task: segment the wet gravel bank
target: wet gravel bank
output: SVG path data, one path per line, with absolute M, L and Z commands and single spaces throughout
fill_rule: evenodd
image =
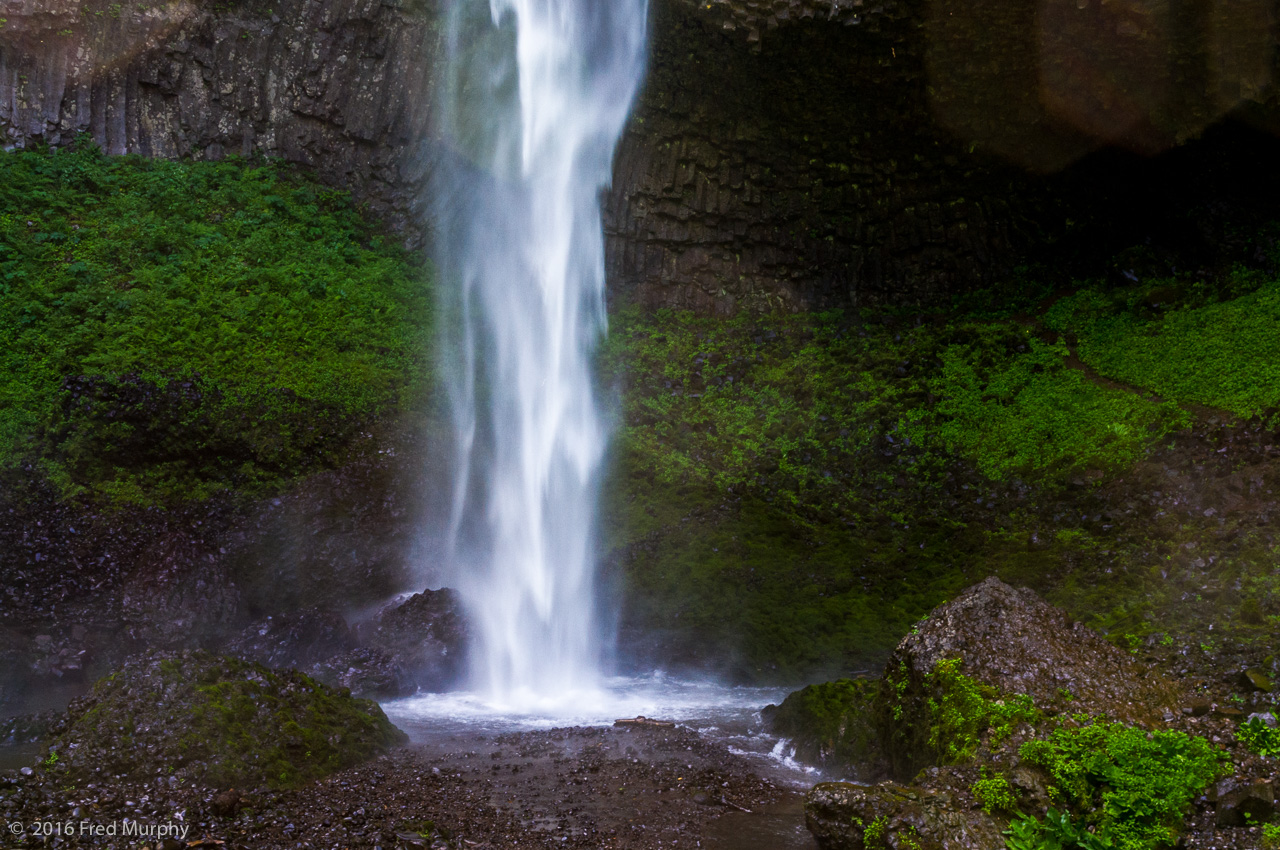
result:
M 683 727 L 565 728 L 406 747 L 298 790 L 280 791 L 182 788 L 158 764 L 155 780 L 60 788 L 40 766 L 0 775 L 0 820 L 13 847 L 177 848 L 198 841 L 226 848 L 363 848 L 367 847 L 614 848 L 731 847 L 734 830 L 752 832 L 755 813 L 785 809 L 796 793 L 758 775 L 743 758 Z M 63 824 L 62 835 L 38 836 L 43 824 Z M 733 830 L 715 829 L 715 821 L 732 813 Z M 117 834 L 92 835 L 94 828 L 114 825 Z M 123 836 L 125 819 L 138 825 Z

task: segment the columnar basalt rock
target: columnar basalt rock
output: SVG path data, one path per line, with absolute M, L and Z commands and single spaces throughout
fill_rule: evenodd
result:
M 1105 144 L 1152 154 L 1188 141 L 1229 111 L 1275 125 L 1276 0 L 1199 1 L 1179 6 L 1153 0 L 929 0 L 653 0 L 651 74 L 616 160 L 614 186 L 606 202 L 607 259 L 614 300 L 715 312 L 937 301 L 939 296 L 1002 279 L 1024 245 L 1060 234 L 1076 213 L 1063 205 L 1062 187 L 1034 175 L 1055 172 Z M 424 199 L 439 146 L 432 141 L 432 105 L 443 20 L 441 0 L 283 0 L 270 4 L 201 0 L 129 3 L 8 0 L 0 23 L 0 135 L 6 145 L 61 144 L 88 132 L 109 152 L 169 157 L 261 153 L 304 165 L 332 184 L 343 186 L 416 245 L 425 243 Z
M 375 0 L 281 0 L 272 4 L 175 0 L 157 3 L 73 3 L 62 0 L 12 0 L 6 4 L 0 34 L 0 135 L 8 147 L 44 142 L 57 147 L 86 132 L 109 153 L 168 157 L 218 158 L 231 154 L 277 156 L 313 169 L 323 180 L 349 188 L 396 228 L 417 227 L 424 180 L 438 14 L 431 5 Z

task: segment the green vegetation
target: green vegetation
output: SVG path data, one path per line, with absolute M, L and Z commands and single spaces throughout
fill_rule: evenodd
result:
M 1184 280 L 1154 280 L 1130 289 L 1114 291 L 1087 288 L 1055 304 L 1045 317 L 1046 326 L 1078 336 L 1080 358 L 1102 375 L 1153 391 L 1170 401 L 1206 405 L 1245 418 L 1275 411 L 1280 405 L 1280 282 L 1240 268 L 1228 276 L 1219 288 Z
M 1059 727 L 1047 739 L 1028 742 L 1019 749 L 1023 762 L 1043 768 L 1051 775 L 1050 797 L 1070 807 L 1083 827 L 1092 827 L 1099 843 L 1053 843 L 1048 839 L 1056 828 L 1046 819 L 1044 830 L 1046 841 L 1041 847 L 1114 847 L 1118 850 L 1147 850 L 1175 843 L 1185 810 L 1206 785 L 1231 772 L 1228 756 L 1202 738 L 1175 731 L 1150 732 L 1116 723 L 1094 723 L 1075 728 Z M 1032 827 L 1024 826 L 1019 829 L 1029 832 Z
M 1094 381 L 1070 366 L 1067 350 L 1009 319 L 931 317 L 927 320 L 835 312 L 788 316 L 705 318 L 664 310 L 648 316 L 630 310 L 616 317 L 601 362 L 605 382 L 621 389 L 622 421 L 612 478 L 604 487 L 606 543 L 618 553 L 625 573 L 634 619 L 715 649 L 746 678 L 793 678 L 881 664 L 886 651 L 918 615 L 992 571 L 1015 581 L 1045 573 L 1027 557 L 1028 515 L 1027 480 L 1051 495 L 1075 476 L 1125 468 L 1186 419 L 1178 409 Z M 1090 536 L 1066 527 L 1053 549 L 1072 550 L 1094 546 Z M 993 528 L 985 515 L 1010 490 L 1022 490 Z
M 85 776 L 101 772 L 151 776 L 158 763 L 184 770 L 190 779 L 214 786 L 264 785 L 290 788 L 352 765 L 407 739 L 371 700 L 353 699 L 348 692 L 333 690 L 296 671 L 275 671 L 239 660 L 196 653 L 154 656 L 96 683 L 88 703 L 74 711 L 69 728 L 54 746 L 68 772 Z
M 345 195 L 317 185 L 273 162 L 162 162 L 135 157 L 109 158 L 83 141 L 72 150 L 0 153 L 0 333 L 7 342 L 0 354 L 0 470 L 33 463 L 69 496 L 87 492 L 131 502 L 205 497 L 217 491 L 262 492 L 316 465 L 331 464 L 354 433 L 373 419 L 417 402 L 429 382 L 430 297 L 422 269 L 363 222 Z
M 1083 825 L 1075 822 L 1069 814 L 1050 808 L 1043 820 L 1023 816 L 1013 821 L 1005 832 L 1007 850 L 1112 850 L 1116 845 L 1107 837 L 1089 832 Z
M 981 778 L 975 781 L 970 788 L 971 792 L 987 814 L 992 814 L 1012 812 L 1018 804 L 1018 796 L 1003 773 L 992 773 L 983 767 Z
M 1153 440 L 1188 421 L 1175 407 L 1158 405 L 1130 391 L 1102 386 L 1066 363 L 1070 352 L 1061 340 L 1051 343 L 1028 337 L 1026 353 L 987 364 L 989 343 L 950 346 L 942 352 L 941 376 L 933 383 L 942 399 L 936 409 L 941 419 L 938 430 L 948 449 L 973 460 L 984 474 L 997 480 L 1032 471 L 1050 474 L 1091 464 L 1116 468 L 1133 463 Z
M 1028 695 L 1001 695 L 994 689 L 960 673 L 961 659 L 949 659 L 938 662 L 930 673 L 925 676 L 924 689 L 929 718 L 926 742 L 933 764 L 958 764 L 971 760 L 985 736 L 994 747 L 1008 738 L 1018 724 L 1034 722 L 1040 715 Z
M 1268 727 L 1260 718 L 1253 718 L 1239 727 L 1236 732 L 1237 740 L 1248 749 L 1264 757 L 1275 758 L 1280 758 L 1280 728 Z

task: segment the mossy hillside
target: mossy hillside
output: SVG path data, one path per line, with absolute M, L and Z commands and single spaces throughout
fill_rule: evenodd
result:
M 291 787 L 357 763 L 407 740 L 372 701 L 354 699 L 347 692 L 330 689 L 295 671 L 276 671 L 235 659 L 189 652 L 151 655 L 98 682 L 89 696 L 71 706 L 68 729 L 54 742 L 50 763 L 82 780 L 98 774 L 124 774 L 139 778 L 175 774 L 207 785 Z
M 1274 415 L 1280 408 L 1280 279 L 1239 267 L 1211 284 L 1197 279 L 1156 279 L 1118 290 L 1089 286 L 1055 303 L 1045 316 L 1046 327 L 1072 335 L 1078 342 L 1079 358 L 1102 375 L 1143 388 L 1178 403 L 1204 405 L 1243 419 Z
M 666 311 L 617 314 L 602 361 L 606 383 L 618 388 L 620 435 L 605 495 L 605 542 L 628 593 L 628 625 L 680 638 L 697 662 L 714 657 L 739 678 L 804 680 L 877 667 L 898 636 L 933 605 L 989 574 L 1032 587 L 1099 629 L 1141 636 L 1166 630 L 1189 639 L 1213 621 L 1253 641 L 1279 613 L 1269 595 L 1277 582 L 1273 537 L 1246 515 L 1223 515 L 1221 505 L 1280 484 L 1261 420 L 1235 421 L 1227 410 L 1205 409 L 1201 396 L 1155 394 L 1151 386 L 1102 377 L 1074 346 L 1085 346 L 1072 297 L 1048 302 L 1048 287 L 1023 280 L 1017 292 L 1036 298 L 970 297 L 951 314 L 831 313 L 713 319 Z M 1215 333 L 1246 351 L 1264 350 L 1272 325 L 1253 322 L 1259 338 L 1233 336 L 1233 315 L 1271 286 L 1265 273 L 1234 271 L 1203 283 L 1197 309 L 1218 310 Z M 1220 361 L 1213 383 L 1256 387 L 1258 399 L 1275 390 L 1265 372 L 1245 354 Z M 1109 291 L 1097 315 L 1122 312 L 1157 288 L 1155 280 Z M 1151 361 L 1176 360 L 1184 338 L 1155 333 Z
M 420 403 L 430 382 L 430 296 L 423 267 L 364 222 L 345 195 L 319 186 L 284 166 L 268 161 L 178 162 L 106 157 L 88 143 L 73 149 L 0 153 L 0 324 L 6 343 L 0 354 L 0 469 L 34 463 L 68 495 L 87 493 L 133 502 L 204 497 L 224 489 L 250 494 L 275 488 L 299 472 L 332 463 L 353 434 L 374 419 Z

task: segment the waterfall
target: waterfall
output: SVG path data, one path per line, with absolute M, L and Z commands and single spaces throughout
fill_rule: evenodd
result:
M 593 534 L 599 471 L 609 435 L 592 386 L 591 355 L 606 329 L 601 195 L 611 180 L 612 158 L 644 71 L 648 0 L 453 0 L 447 23 L 448 56 L 439 126 L 446 151 L 433 187 L 444 354 L 455 439 L 451 545 L 459 585 L 478 634 L 471 664 L 475 690 L 500 703 L 517 705 L 595 689 L 607 627 L 597 608 Z

